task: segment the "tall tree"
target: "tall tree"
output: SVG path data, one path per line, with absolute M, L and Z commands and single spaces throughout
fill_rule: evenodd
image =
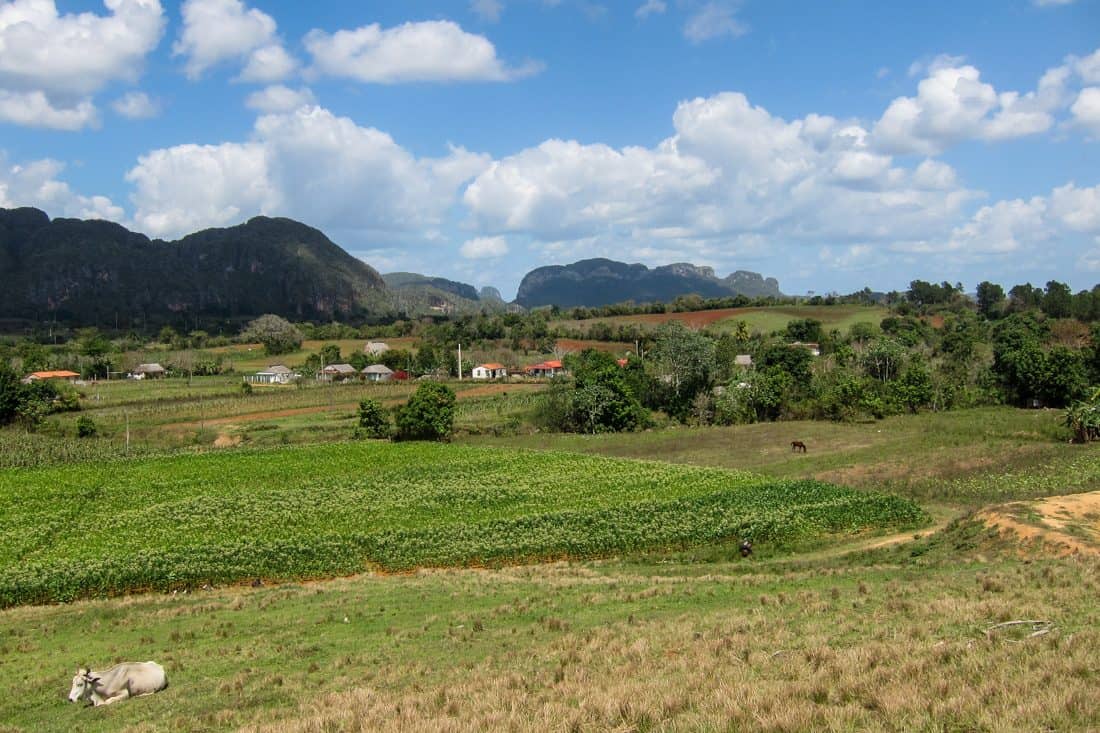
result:
M 254 340 L 262 344 L 267 355 L 275 355 L 293 352 L 300 348 L 303 338 L 301 332 L 292 324 L 283 318 L 273 314 L 265 314 L 249 323 L 242 337 L 246 339 Z
M 1004 290 L 1000 285 L 987 281 L 983 281 L 977 285 L 977 303 L 978 311 L 988 319 L 992 320 L 1000 316 L 1003 309 L 1003 303 L 1005 296 Z

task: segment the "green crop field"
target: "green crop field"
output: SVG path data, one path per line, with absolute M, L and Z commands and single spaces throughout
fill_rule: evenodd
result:
M 928 516 L 908 500 L 803 480 L 779 480 L 723 470 L 558 453 L 419 444 L 347 443 L 323 446 L 171 457 L 9 471 L 0 476 L 0 605 L 63 600 L 143 589 L 171 589 L 256 577 L 311 577 L 353 573 L 372 566 L 393 569 L 563 557 L 598 556 L 653 547 L 684 546 L 746 536 L 769 541 L 790 540 L 821 533 L 920 525 Z

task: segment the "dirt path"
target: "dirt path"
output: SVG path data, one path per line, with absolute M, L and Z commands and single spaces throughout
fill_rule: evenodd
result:
M 1032 501 L 1020 501 L 985 509 L 977 514 L 977 518 L 989 525 L 1030 544 L 1037 544 L 1059 556 L 1078 554 L 1100 556 L 1100 491 L 1051 497 Z
M 799 554 L 793 557 L 799 560 L 816 560 L 833 558 L 857 552 L 899 545 L 929 536 L 944 529 L 952 518 L 945 518 L 928 527 L 890 535 L 868 537 L 841 543 L 840 545 L 823 550 Z M 782 561 L 792 559 L 791 557 L 782 557 Z

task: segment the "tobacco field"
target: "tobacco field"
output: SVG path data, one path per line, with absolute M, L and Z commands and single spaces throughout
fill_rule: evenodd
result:
M 372 569 L 405 570 L 426 566 L 464 566 L 571 557 L 596 557 L 631 551 L 681 547 L 750 537 L 756 542 L 782 542 L 818 534 L 915 527 L 928 522 L 928 515 L 910 500 L 808 480 L 780 480 L 742 472 L 550 451 L 510 450 L 452 445 L 360 442 L 98 462 L 0 471 L 0 606 L 61 601 L 145 590 L 165 591 L 246 580 L 327 577 Z

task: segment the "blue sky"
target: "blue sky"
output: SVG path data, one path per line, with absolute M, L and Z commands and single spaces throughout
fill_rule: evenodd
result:
M 0 0 L 0 206 L 36 205 L 54 216 L 107 217 L 155 237 L 171 239 L 201 228 L 232 225 L 258 214 L 293 217 L 324 230 L 333 240 L 382 271 L 412 270 L 500 288 L 508 298 L 529 269 L 598 255 L 654 265 L 683 261 L 712 266 L 720 276 L 742 268 L 777 277 L 785 293 L 904 288 L 912 278 L 976 283 L 1063 280 L 1080 290 L 1100 280 L 1100 0 L 1014 0 L 915 3 L 694 0 L 474 0 L 383 2 L 195 0 Z

